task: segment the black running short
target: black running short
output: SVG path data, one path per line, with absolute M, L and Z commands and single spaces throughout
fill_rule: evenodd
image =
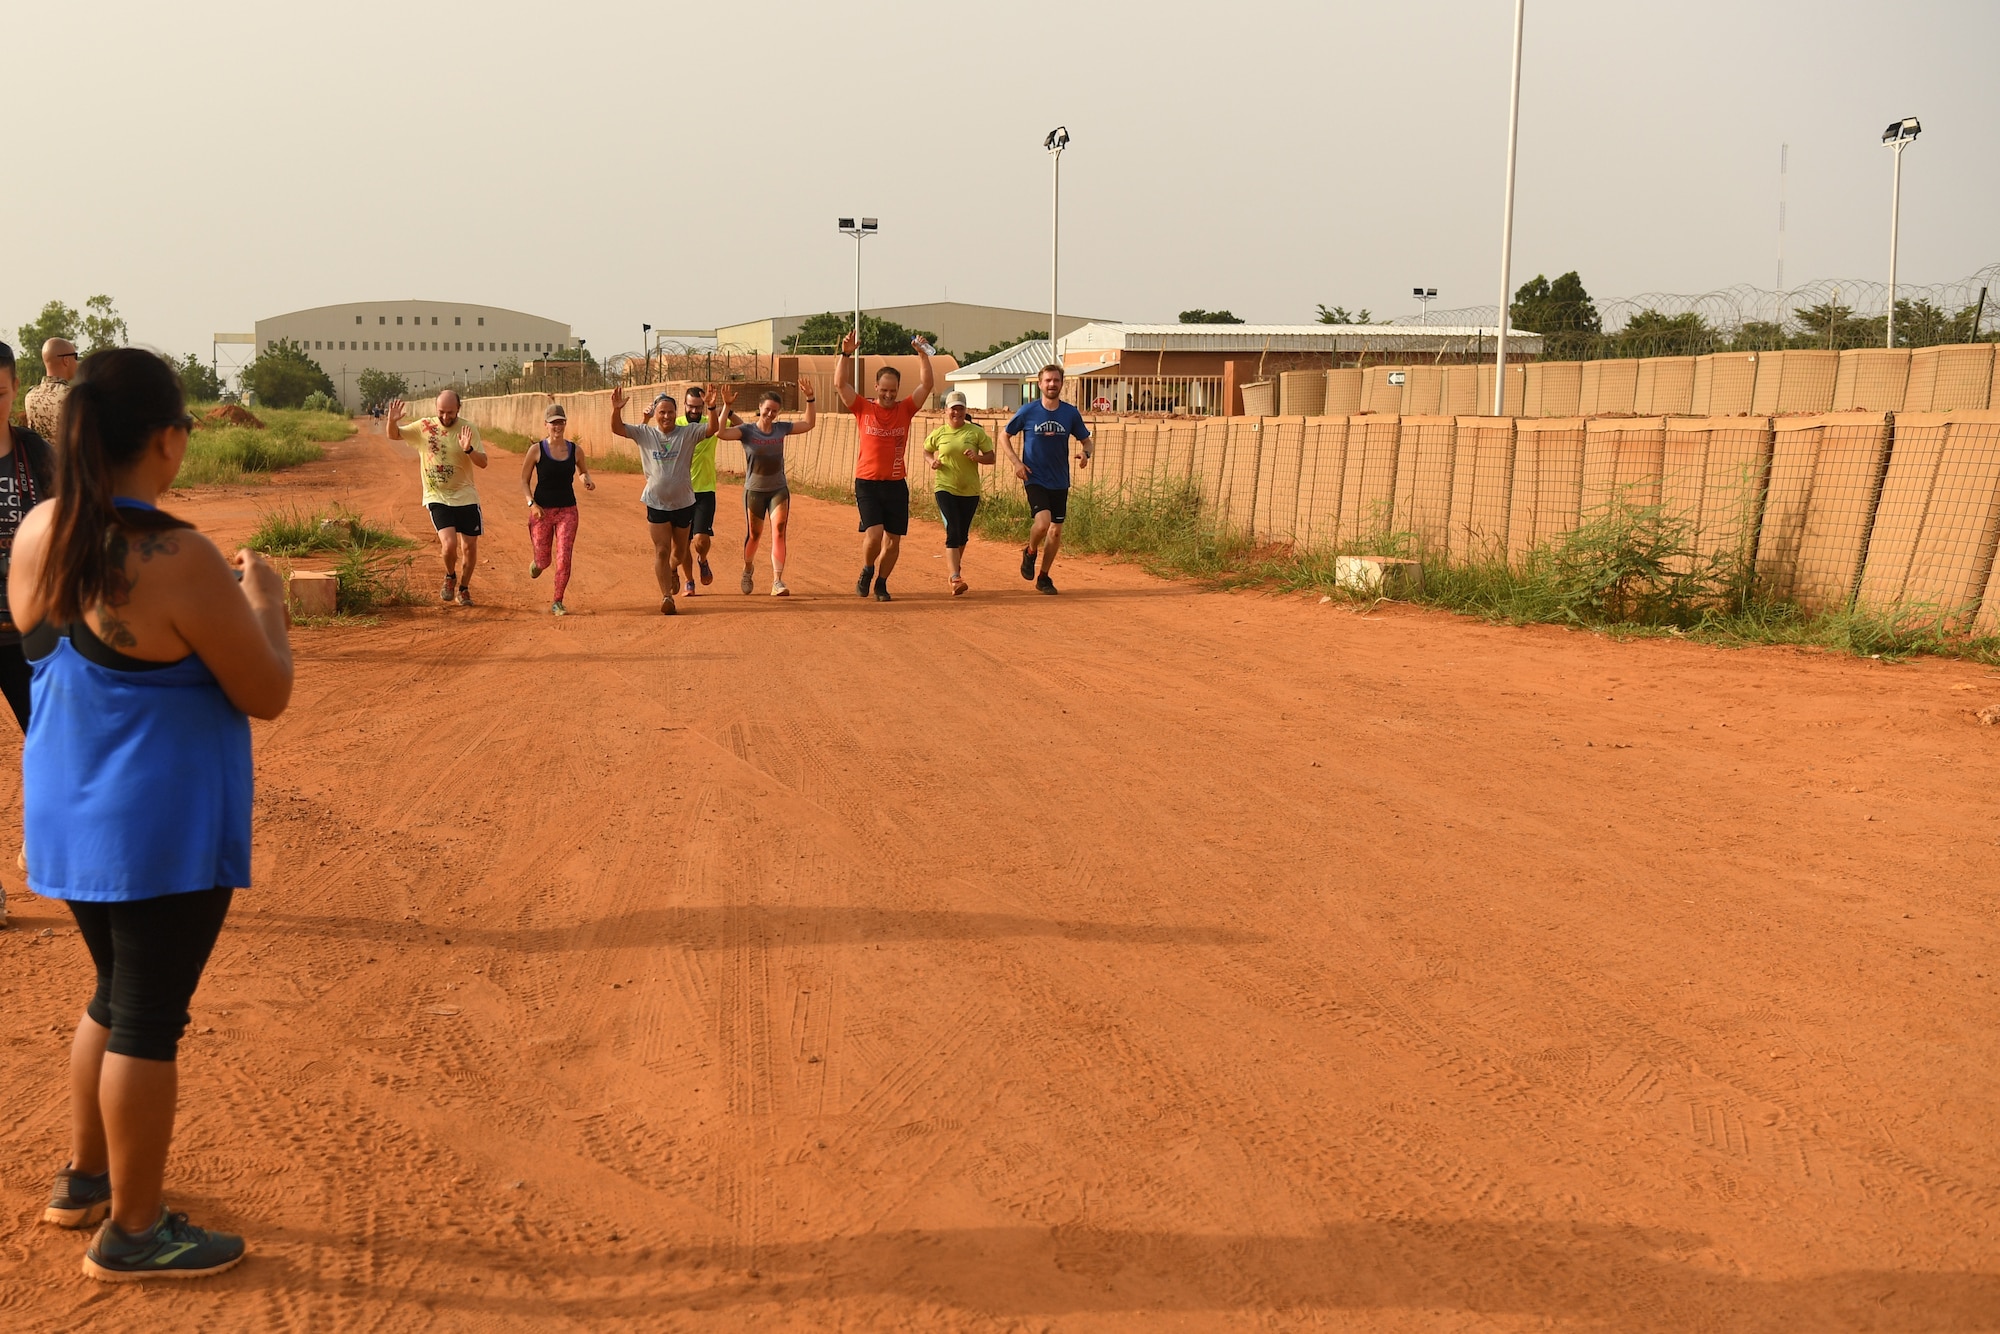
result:
M 481 510 L 479 504 L 453 506 L 430 502 L 427 506 L 435 530 L 453 529 L 463 536 L 478 537 L 483 532 Z
M 1046 488 L 1030 482 L 1026 484 L 1027 501 L 1031 516 L 1046 511 L 1050 513 L 1052 522 L 1059 525 L 1065 523 L 1069 488 Z
M 967 546 L 971 524 L 980 502 L 980 496 L 962 496 L 940 490 L 933 494 L 946 529 L 945 545 L 949 549 L 960 549 Z
M 906 480 L 875 480 L 858 478 L 853 482 L 859 518 L 858 530 L 863 532 L 880 525 L 889 533 L 900 536 L 907 534 L 909 523 L 909 490 Z
M 666 524 L 678 528 L 689 528 L 692 524 L 699 507 L 698 502 L 684 507 L 669 510 L 646 506 L 649 524 Z
M 713 536 L 716 510 L 716 491 L 696 491 L 695 496 L 695 512 L 692 525 L 692 533 Z
M 92 1020 L 109 1030 L 109 1052 L 144 1060 L 170 1062 L 176 1059 L 178 1043 L 190 1018 L 188 1007 L 231 904 L 233 889 L 219 888 L 123 902 L 70 901 L 69 906 L 96 970 L 96 990 L 85 1010 Z

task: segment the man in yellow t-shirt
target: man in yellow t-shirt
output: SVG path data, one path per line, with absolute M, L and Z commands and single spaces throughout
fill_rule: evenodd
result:
M 458 394 L 446 389 L 436 397 L 436 415 L 399 426 L 405 403 L 399 399 L 387 405 L 385 432 L 392 439 L 403 439 L 417 450 L 424 500 L 440 542 L 444 573 L 441 601 L 471 607 L 470 583 L 476 568 L 477 546 L 483 527 L 473 469 L 488 467 L 489 460 L 476 428 L 461 418 Z
M 969 419 L 966 394 L 956 391 L 946 395 L 947 422 L 930 432 L 923 447 L 933 473 L 936 503 L 945 522 L 947 574 L 954 597 L 969 590 L 961 572 L 962 553 L 982 494 L 978 466 L 995 462 L 994 443 L 985 430 Z

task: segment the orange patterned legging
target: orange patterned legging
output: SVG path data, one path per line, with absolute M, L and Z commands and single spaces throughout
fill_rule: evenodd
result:
M 543 508 L 539 520 L 530 516 L 529 527 L 535 565 L 552 570 L 554 578 L 553 601 L 562 601 L 570 578 L 572 552 L 578 525 L 578 510 L 575 506 Z

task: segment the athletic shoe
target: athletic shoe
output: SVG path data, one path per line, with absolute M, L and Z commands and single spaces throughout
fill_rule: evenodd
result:
M 1024 547 L 1020 567 L 1021 577 L 1025 580 L 1033 580 L 1035 576 L 1036 555 L 1032 547 Z
M 560 599 L 551 603 L 551 612 L 553 615 L 560 616 L 566 615 L 566 608 L 564 604 Z
M 219 1273 L 235 1266 L 246 1254 L 242 1237 L 203 1229 L 190 1224 L 185 1213 L 169 1213 L 163 1209 L 158 1223 L 136 1236 L 127 1234 L 108 1218 L 84 1256 L 83 1269 L 87 1276 L 106 1282 L 132 1282 L 158 1277 L 178 1279 L 197 1278 Z
M 671 595 L 663 596 L 661 607 L 661 615 L 672 616 L 678 614 L 674 599 Z
M 775 581 L 771 590 L 771 595 L 775 597 L 788 597 L 790 592 L 788 587 L 781 578 Z
M 1048 575 L 1043 573 L 1035 581 L 1035 587 L 1037 592 L 1048 595 L 1056 595 L 1058 590 Z
M 80 1173 L 67 1166 L 57 1174 L 50 1201 L 42 1217 L 43 1222 L 70 1229 L 80 1229 L 97 1225 L 108 1216 L 111 1206 L 111 1190 L 108 1171 L 96 1174 Z
M 969 590 L 969 584 L 961 578 L 953 578 L 950 582 L 953 596 L 961 596 Z
M 856 583 L 857 597 L 867 598 L 871 585 L 874 581 L 874 566 L 869 565 L 862 568 Z
M 748 595 L 754 593 L 754 572 L 747 567 L 742 574 L 740 582 L 740 589 L 743 594 Z
M 873 597 L 879 602 L 887 602 L 892 601 L 885 579 L 878 578 L 873 582 Z
M 701 584 L 705 586 L 713 583 L 713 572 L 706 558 L 697 558 L 697 561 Z
M 685 581 L 684 595 L 691 597 L 696 595 L 696 584 L 691 580 Z
M 530 571 L 530 575 L 531 579 L 537 579 L 542 571 L 542 567 L 531 560 Z
M 453 603 L 457 588 L 456 578 L 448 575 L 443 581 L 440 598 L 442 603 Z
M 469 607 L 473 605 L 472 597 L 468 586 L 462 585 L 457 589 L 456 600 L 457 605 L 463 607 Z

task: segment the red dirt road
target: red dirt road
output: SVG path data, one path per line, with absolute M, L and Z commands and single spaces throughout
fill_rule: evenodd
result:
M 2000 934 L 1994 915 L 2000 734 L 1970 716 L 2000 698 L 2000 675 L 1965 663 L 1903 665 L 1500 628 L 1404 609 L 1364 616 L 1298 599 L 1201 592 L 1103 562 L 1065 560 L 1056 600 L 1026 592 L 1006 547 L 974 545 L 968 599 L 944 597 L 937 529 L 914 532 L 892 606 L 856 601 L 851 510 L 798 503 L 788 603 L 733 592 L 740 509 L 724 490 L 717 585 L 673 621 L 656 615 L 635 477 L 609 477 L 586 500 L 569 619 L 530 581 L 510 458 L 482 478 L 491 528 L 473 610 L 422 607 L 370 628 L 300 630 L 294 706 L 259 738 L 258 883 L 238 904 L 195 1005 L 169 1198 L 201 1220 L 247 1233 L 254 1254 L 231 1275 L 162 1293 L 97 1287 L 78 1273 L 82 1239 L 35 1222 L 64 1149 L 64 1050 L 90 974 L 64 909 L 15 891 L 15 929 L 0 934 L 0 1326 L 9 1329 L 771 1329 L 1964 1330 L 2000 1328 Z M 427 536 L 408 455 L 366 436 L 264 489 L 197 493 L 176 505 L 225 538 L 275 502 L 338 500 Z

